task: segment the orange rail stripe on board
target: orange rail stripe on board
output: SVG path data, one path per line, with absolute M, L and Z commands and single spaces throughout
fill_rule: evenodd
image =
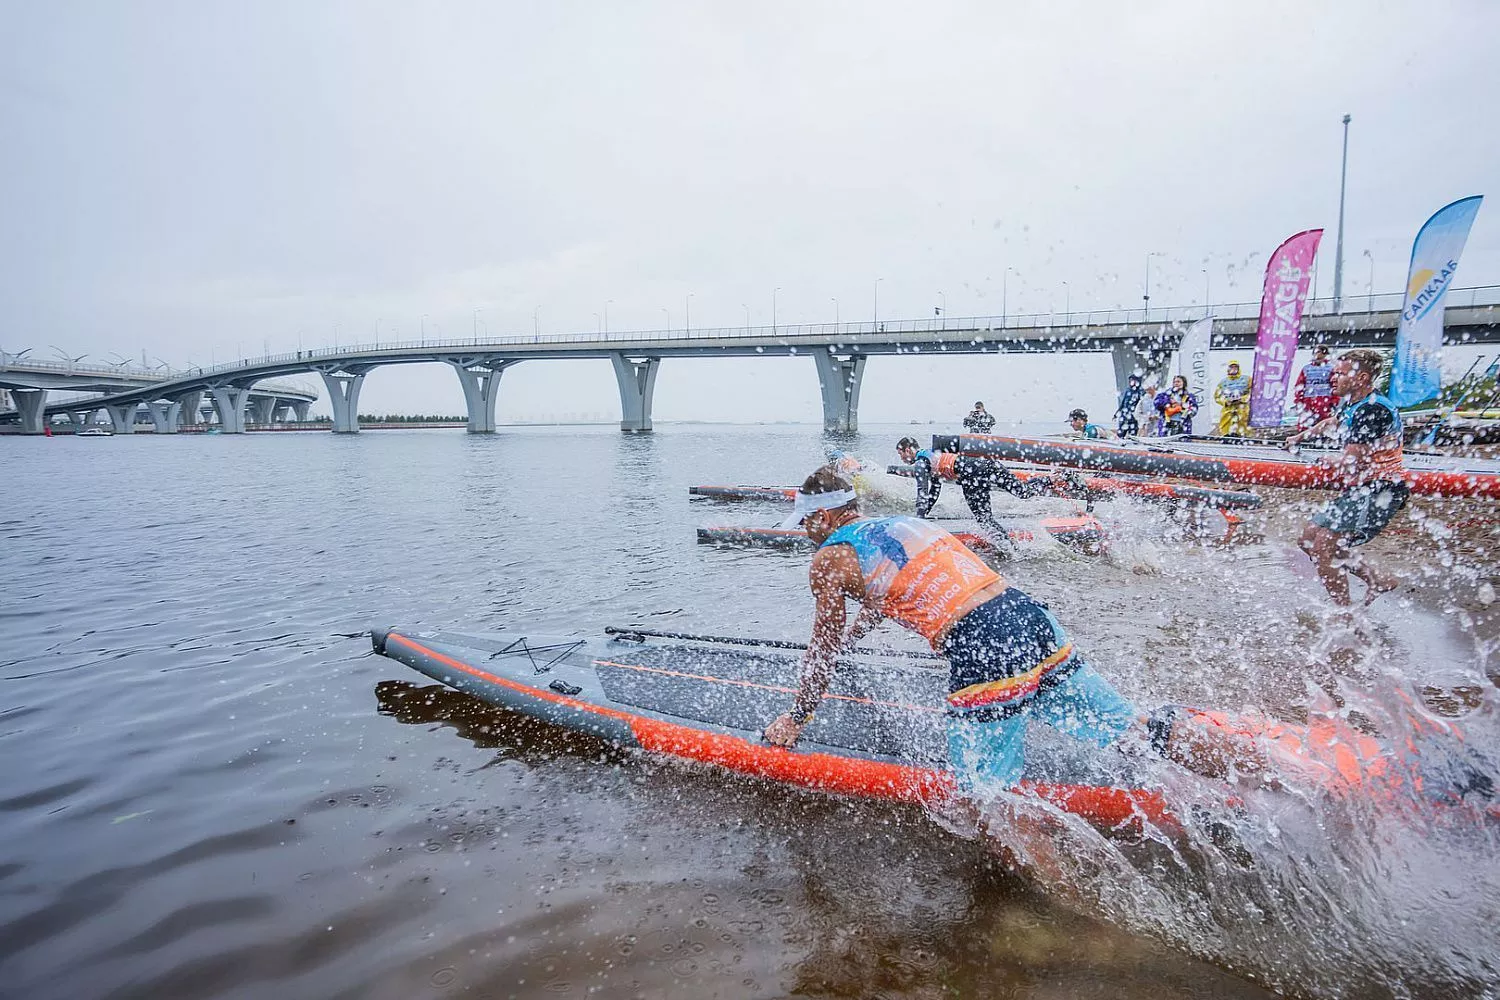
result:
M 1086 488 L 1106 492 L 1118 492 L 1130 495 L 1165 497 L 1171 499 L 1182 498 L 1184 492 L 1223 493 L 1232 497 L 1241 491 L 1216 490 L 1212 488 L 1187 485 L 1179 486 L 1174 484 L 1157 482 L 1146 482 L 1128 479 L 1122 479 L 1100 474 L 1091 474 L 1081 479 Z M 1036 469 L 1010 469 L 1023 482 L 1035 479 L 1051 479 L 1054 472 Z
M 397 640 L 400 644 L 464 673 L 514 691 L 628 723 L 641 748 L 727 768 L 748 775 L 770 778 L 818 790 L 908 802 L 923 802 L 952 791 L 954 783 L 949 772 L 853 757 L 812 752 L 800 752 L 750 742 L 742 738 L 649 718 L 587 702 L 503 678 L 426 647 L 398 633 L 390 633 L 386 641 Z
M 746 774 L 824 791 L 906 802 L 923 803 L 952 794 L 957 786 L 950 772 L 908 765 L 812 752 L 799 752 L 749 741 L 733 736 L 640 717 L 630 723 L 642 748 L 715 765 Z
M 487 682 L 558 704 L 564 704 L 577 709 L 624 721 L 634 718 L 631 714 L 569 697 L 544 689 L 522 684 L 488 672 L 433 650 L 397 633 L 388 633 L 386 641 L 394 639 L 411 649 L 446 665 Z
M 641 749 L 722 767 L 747 775 L 775 780 L 825 792 L 922 804 L 953 795 L 959 790 L 950 771 L 839 755 L 795 751 L 600 706 L 503 678 L 438 652 L 393 631 L 386 638 L 469 675 L 536 698 L 627 722 Z M 1019 788 L 1065 810 L 1103 824 L 1119 827 L 1138 823 L 1142 818 L 1166 830 L 1181 827 L 1157 791 L 1035 782 L 1022 780 Z

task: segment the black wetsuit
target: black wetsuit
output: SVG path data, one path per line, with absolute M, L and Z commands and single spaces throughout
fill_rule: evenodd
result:
M 1024 483 L 1002 464 L 987 458 L 960 455 L 955 458 L 954 467 L 955 478 L 963 494 L 966 503 L 976 520 L 986 527 L 1002 533 L 1004 529 L 996 521 L 992 512 L 990 493 L 991 489 L 1002 489 L 1024 499 L 1030 499 L 1046 491 L 1045 485 Z M 927 518 L 941 493 L 941 483 L 933 468 L 931 451 L 923 450 L 918 452 L 913 464 L 916 482 L 916 516 Z

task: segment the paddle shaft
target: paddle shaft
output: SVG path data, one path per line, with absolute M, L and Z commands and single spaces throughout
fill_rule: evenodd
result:
M 717 636 L 613 626 L 606 626 L 604 630 L 607 635 L 623 637 L 658 638 L 785 649 L 805 651 L 808 647 L 804 644 L 783 640 L 761 639 L 757 638 Z M 917 659 L 940 660 L 945 658 L 933 654 L 898 650 L 881 650 L 856 647 L 846 652 L 870 655 L 893 656 Z

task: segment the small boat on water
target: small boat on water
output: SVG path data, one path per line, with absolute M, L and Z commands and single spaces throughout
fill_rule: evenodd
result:
M 99 437 L 114 436 L 112 431 L 98 425 L 91 425 L 82 430 L 77 433 L 76 437 Z
M 1296 488 L 1334 489 L 1338 486 L 1334 473 L 1316 459 L 1338 453 L 1331 447 L 1305 446 L 1293 452 L 1265 442 L 1218 438 L 1204 439 L 1192 437 L 1103 441 L 1071 438 L 1029 438 L 966 434 L 962 435 L 933 435 L 933 450 L 985 457 L 1004 461 L 1059 465 L 1119 473 Z M 1500 461 L 1407 450 L 1405 454 L 1406 480 L 1414 493 L 1442 496 L 1500 498 Z

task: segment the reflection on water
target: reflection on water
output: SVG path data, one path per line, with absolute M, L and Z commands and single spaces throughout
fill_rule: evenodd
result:
M 1237 831 L 1255 864 L 1249 876 L 1222 850 L 1122 844 L 1065 825 L 1055 836 L 1075 865 L 1010 876 L 987 845 L 948 832 L 917 809 L 832 801 L 664 763 L 508 715 L 423 683 L 352 636 L 373 624 L 578 632 L 621 621 L 802 639 L 807 627 L 806 557 L 696 546 L 693 527 L 706 522 L 770 522 L 773 508 L 689 503 L 684 488 L 699 482 L 794 483 L 823 458 L 816 428 L 670 428 L 634 438 L 606 429 L 535 429 L 479 438 L 444 431 L 158 439 L 6 439 L 0 487 L 0 742 L 0 961 L 8 991 L 25 997 L 545 995 L 842 996 L 1258 996 L 1261 981 L 1315 995 L 1468 994 L 1492 952 L 1495 843 L 1424 818 L 1410 837 L 1324 802 L 1266 799 Z M 1391 691 L 1413 687 L 1435 717 L 1458 719 L 1474 745 L 1494 751 L 1491 525 L 1478 508 L 1427 503 L 1375 547 L 1410 572 L 1417 589 L 1342 616 L 1327 609 L 1291 540 L 1308 501 L 1291 494 L 1256 521 L 1265 541 L 1227 546 L 1187 539 L 1161 513 L 1132 504 L 1099 504 L 1117 539 L 1104 560 L 1050 548 L 1012 562 L 1014 581 L 1051 603 L 1098 668 L 1138 701 L 1259 707 L 1283 719 L 1337 712 L 1387 727 Z M 881 461 L 905 428 L 886 428 L 855 444 Z M 1329 848 L 1328 817 L 1354 836 Z

